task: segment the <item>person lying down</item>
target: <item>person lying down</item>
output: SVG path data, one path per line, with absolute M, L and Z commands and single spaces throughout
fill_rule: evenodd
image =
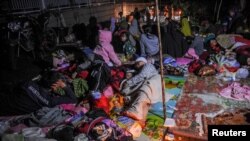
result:
M 145 125 L 146 117 L 151 104 L 161 101 L 162 90 L 161 79 L 160 75 L 156 69 L 152 64 L 148 63 L 146 59 L 142 57 L 139 57 L 135 62 L 135 69 L 138 70 L 138 74 L 135 75 L 130 78 L 121 85 L 123 85 L 121 91 L 125 98 L 125 107 L 123 113 L 123 114 L 136 120 L 143 126 Z
M 0 116 L 8 116 L 15 115 L 28 114 L 38 110 L 42 108 L 43 107 L 53 107 L 57 105 L 63 104 L 76 103 L 77 99 L 74 94 L 72 90 L 67 84 L 65 81 L 60 78 L 60 74 L 56 72 L 51 72 L 50 77 L 50 81 L 42 82 L 44 83 L 42 84 L 34 81 L 29 81 L 22 84 L 13 90 L 13 92 L 6 94 L 1 94 L 0 97 Z M 64 91 L 64 95 L 59 95 L 58 92 L 59 89 Z M 47 88 L 44 84 L 45 82 L 48 87 Z

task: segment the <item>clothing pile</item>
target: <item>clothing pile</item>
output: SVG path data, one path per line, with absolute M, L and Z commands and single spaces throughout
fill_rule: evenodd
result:
M 30 140 L 27 136 L 23 134 L 22 130 L 27 131 L 32 138 L 31 140 L 56 140 L 63 141 L 84 140 L 102 140 L 127 141 L 141 139 L 148 140 L 142 133 L 146 123 L 147 114 L 151 105 L 157 102 L 161 101 L 161 96 L 162 90 L 161 85 L 153 85 L 161 83 L 161 78 L 158 72 L 152 64 L 146 63 L 142 70 L 144 72 L 137 74 L 133 73 L 134 77 L 128 80 L 126 89 L 121 86 L 121 82 L 125 79 L 128 68 L 123 66 L 119 67 L 110 67 L 97 54 L 86 51 L 86 49 L 82 49 L 73 54 L 60 50 L 53 53 L 54 60 L 54 64 L 52 69 L 42 72 L 41 76 L 22 85 L 23 92 L 20 96 L 26 96 L 27 100 L 20 102 L 16 101 L 19 105 L 18 115 L 22 116 L 18 118 L 12 117 L 9 119 L 4 118 L 1 120 L 1 134 L 2 140 L 8 141 L 14 138 L 20 138 L 20 140 Z M 60 87 L 54 90 L 53 87 L 62 83 L 66 87 Z M 80 53 L 83 58 L 76 58 L 77 53 Z M 71 54 L 76 57 L 69 58 Z M 16 106 L 10 104 L 11 108 Z M 62 66 L 62 64 L 69 64 Z M 33 137 L 40 138 L 35 139 Z M 136 86 L 137 84 L 141 87 Z M 31 106 L 30 101 L 33 105 Z

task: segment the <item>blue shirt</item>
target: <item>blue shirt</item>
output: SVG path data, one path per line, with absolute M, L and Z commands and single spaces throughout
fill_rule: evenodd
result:
M 141 37 L 140 41 L 141 51 L 141 56 L 147 57 L 145 56 L 151 56 L 156 55 L 159 51 L 159 42 L 158 37 L 152 34 L 146 35 L 147 34 L 142 34 Z

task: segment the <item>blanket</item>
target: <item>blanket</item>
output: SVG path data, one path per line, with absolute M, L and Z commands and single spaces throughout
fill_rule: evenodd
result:
M 151 105 L 152 104 L 161 101 L 162 89 L 161 83 L 161 79 L 160 75 L 155 75 L 149 79 L 142 82 L 141 87 L 131 93 L 127 93 L 126 98 L 125 96 L 126 106 L 125 114 L 130 117 L 134 119 L 139 120 L 145 121 L 149 109 Z M 157 84 L 159 85 L 154 85 Z

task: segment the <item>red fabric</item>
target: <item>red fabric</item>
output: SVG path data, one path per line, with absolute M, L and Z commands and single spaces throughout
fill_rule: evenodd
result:
M 199 59 L 204 60 L 206 60 L 209 56 L 210 55 L 208 51 L 206 51 L 202 53 L 199 57 Z
M 95 107 L 103 109 L 108 115 L 110 113 L 109 102 L 108 98 L 103 95 L 102 95 L 100 99 L 94 100 L 94 103 Z
M 124 79 L 125 75 L 125 74 L 122 70 L 118 68 L 115 68 L 111 70 L 111 74 L 112 78 L 111 85 L 112 86 L 114 90 L 119 91 L 120 87 L 120 82 Z
M 242 46 L 237 49 L 236 48 L 236 53 L 247 57 L 250 57 L 250 45 L 244 45 L 246 46 Z
M 202 62 L 199 60 L 195 60 L 191 62 L 188 68 L 188 70 L 190 73 L 194 73 L 198 71 L 202 66 Z
M 85 79 L 88 77 L 89 73 L 89 72 L 85 70 L 86 71 L 81 71 L 81 72 L 77 74 L 77 77 Z
M 235 36 L 234 38 L 236 43 L 237 42 L 238 42 L 246 44 L 246 45 L 239 46 L 236 50 L 237 54 L 242 55 L 249 57 L 250 57 L 250 40 L 244 38 L 239 36 Z
M 223 66 L 230 72 L 235 72 L 240 68 L 236 67 L 230 67 L 226 65 Z
M 235 38 L 234 36 L 235 42 L 241 42 L 247 44 L 249 47 L 250 45 L 250 40 L 244 38 L 239 36 L 235 36 Z

